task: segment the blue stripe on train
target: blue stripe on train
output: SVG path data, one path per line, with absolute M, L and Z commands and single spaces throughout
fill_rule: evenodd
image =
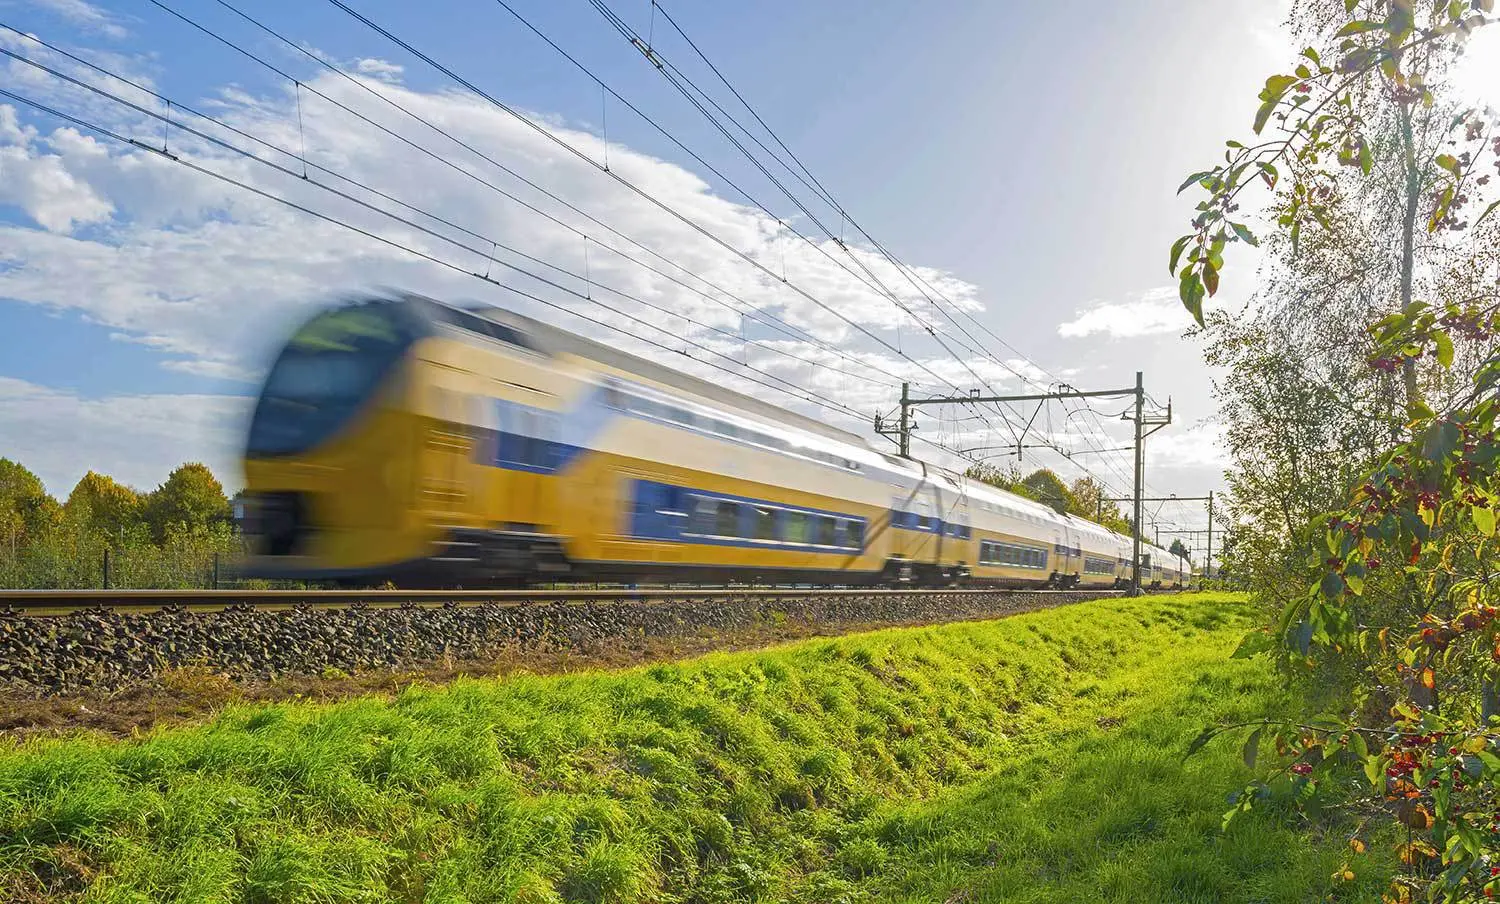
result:
M 868 532 L 868 519 L 848 513 L 789 505 L 780 502 L 637 479 L 631 493 L 630 534 L 636 538 L 697 544 L 852 554 L 861 551 Z M 694 530 L 693 516 L 700 502 L 705 500 L 739 504 L 733 531 L 741 536 L 705 535 L 705 531 Z M 837 519 L 832 543 L 796 542 L 783 539 L 791 514 Z M 753 540 L 758 508 L 770 509 L 774 514 L 774 540 Z M 704 529 L 718 530 L 716 525 Z M 857 526 L 856 532 L 851 532 L 851 526 Z

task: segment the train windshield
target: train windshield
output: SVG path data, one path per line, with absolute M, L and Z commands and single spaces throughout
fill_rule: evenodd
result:
M 336 432 L 359 410 L 416 337 L 405 311 L 393 303 L 376 302 L 327 312 L 313 317 L 293 335 L 268 374 L 252 420 L 247 451 L 252 456 L 284 455 L 304 451 Z

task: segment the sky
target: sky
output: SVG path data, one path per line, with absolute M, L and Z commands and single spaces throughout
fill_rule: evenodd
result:
M 0 58 L 0 88 L 78 119 L 77 123 L 0 96 L 0 455 L 21 460 L 61 496 L 90 468 L 149 489 L 180 461 L 204 460 L 232 487 L 256 384 L 290 325 L 315 307 L 382 286 L 503 305 L 868 434 L 872 414 L 893 411 L 902 378 L 925 392 L 1127 388 L 1140 370 L 1153 401 L 1172 404 L 1173 424 L 1148 440 L 1147 483 L 1152 495 L 1196 496 L 1221 488 L 1225 460 L 1208 371 L 1167 272 L 1167 246 L 1187 228 L 1192 203 L 1176 187 L 1247 131 L 1261 81 L 1293 58 L 1279 1 L 1207 0 L 904 3 L 893 0 L 770 0 L 747 4 L 603 2 L 714 102 L 753 127 L 753 121 L 669 22 L 679 24 L 806 169 L 758 171 L 588 0 L 343 0 L 386 35 L 329 1 L 0 0 L 0 47 L 113 96 L 103 96 L 14 58 Z M 1027 447 L 1018 466 L 1093 474 L 1122 496 L 1130 486 L 1124 399 L 1041 409 L 1022 445 L 1052 444 L 1075 454 Z M 919 436 L 962 449 L 1016 442 L 999 415 L 921 412 Z M 1254 289 L 1255 259 L 1232 260 L 1217 304 L 1241 305 Z M 1157 513 L 1166 525 L 1201 527 L 1201 510 L 1184 504 Z M 869 236 L 913 269 L 899 269 L 873 249 Z M 1008 414 L 1017 430 L 1034 412 L 1019 406 Z

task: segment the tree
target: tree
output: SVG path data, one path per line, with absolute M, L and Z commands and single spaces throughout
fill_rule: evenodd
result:
M 1031 498 L 1028 491 L 1021 486 L 1021 476 L 1018 469 L 1013 465 L 1003 469 L 998 466 L 985 462 L 981 462 L 970 465 L 964 474 L 967 478 L 979 481 L 1002 490 Z
M 221 484 L 205 464 L 195 462 L 184 464 L 172 471 L 165 482 L 150 494 L 146 502 L 146 519 L 157 542 L 162 542 L 171 528 L 179 526 L 188 530 L 204 530 L 213 524 L 228 521 L 231 516 L 230 504 Z
M 39 539 L 55 522 L 60 512 L 57 501 L 46 493 L 43 484 L 37 476 L 19 463 L 6 458 L 0 458 L 0 538 L 13 558 L 18 548 Z
M 1076 510 L 1077 506 L 1066 484 L 1052 470 L 1043 468 L 1031 473 L 1020 482 L 1029 491 L 1028 495 L 1035 500 L 1051 507 L 1060 513 Z
M 1131 533 L 1131 526 L 1121 512 L 1117 503 L 1108 500 L 1108 491 L 1090 476 L 1085 476 L 1075 480 L 1070 489 L 1071 506 L 1068 512 L 1096 523 L 1116 532 L 1127 535 Z
M 67 522 L 86 534 L 103 538 L 110 542 L 120 542 L 126 533 L 139 524 L 142 500 L 139 493 L 107 476 L 91 470 L 75 485 L 63 506 L 63 513 Z
M 1230 144 L 1223 163 L 1188 179 L 1206 192 L 1190 234 L 1174 243 L 1170 256 L 1184 305 L 1204 325 L 1203 301 L 1217 291 L 1226 248 L 1257 239 L 1236 215 L 1243 191 L 1257 183 L 1274 190 L 1274 276 L 1290 273 L 1290 291 L 1279 297 L 1279 318 L 1262 320 L 1249 340 L 1276 356 L 1271 368 L 1303 370 L 1308 358 L 1283 354 L 1283 344 L 1312 353 L 1312 378 L 1292 384 L 1329 409 L 1313 425 L 1375 423 L 1361 472 L 1330 512 L 1304 517 L 1331 484 L 1322 479 L 1310 494 L 1298 486 L 1295 462 L 1268 476 L 1282 491 L 1254 486 L 1235 494 L 1241 515 L 1259 516 L 1264 537 L 1280 517 L 1293 554 L 1283 562 L 1289 598 L 1272 627 L 1247 638 L 1237 656 L 1273 650 L 1289 675 L 1334 665 L 1351 679 L 1348 706 L 1318 719 L 1256 721 L 1243 749 L 1249 763 L 1266 740 L 1278 753 L 1279 769 L 1240 794 L 1229 818 L 1269 798 L 1313 810 L 1335 801 L 1359 809 L 1368 820 L 1399 820 L 1402 875 L 1394 877 L 1385 901 L 1479 901 L 1500 893 L 1500 841 L 1494 829 L 1500 792 L 1500 633 L 1500 587 L 1493 583 L 1500 488 L 1500 358 L 1492 353 L 1500 327 L 1500 289 L 1493 274 L 1500 244 L 1485 187 L 1500 164 L 1500 123 L 1492 113 L 1443 102 L 1441 77 L 1471 32 L 1490 23 L 1493 0 L 1423 3 L 1406 0 L 1304 0 L 1298 12 L 1317 38 L 1294 71 L 1267 78 L 1253 130 L 1274 124 L 1274 138 Z M 1272 446 L 1291 456 L 1317 450 L 1328 432 L 1301 446 L 1296 412 L 1278 418 L 1267 405 L 1263 425 L 1286 433 Z M 1231 568 L 1238 570 L 1256 534 L 1235 525 Z M 1301 471 L 1332 470 L 1341 479 L 1350 463 L 1303 456 Z M 1286 388 L 1268 373 L 1260 385 L 1273 399 Z M 1324 375 L 1344 367 L 1354 382 L 1340 387 Z M 1351 325 L 1369 323 L 1368 335 L 1348 339 Z M 1196 750 L 1223 729 L 1213 727 L 1193 743 Z M 1280 511 L 1255 508 L 1280 497 Z
M 1180 559 L 1190 561 L 1191 558 L 1189 550 L 1181 538 L 1174 538 L 1168 550 L 1171 555 Z

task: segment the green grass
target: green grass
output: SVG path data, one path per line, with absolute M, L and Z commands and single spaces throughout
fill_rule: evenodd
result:
M 0 900 L 312 902 L 981 901 L 1293 901 L 1378 898 L 1373 866 L 1351 884 L 1329 880 L 1349 849 L 1335 826 L 1318 834 L 1270 812 L 1220 832 L 1226 794 L 1249 778 L 1235 744 L 1220 741 L 1184 764 L 1181 751 L 1208 720 L 1258 716 L 1287 707 L 1265 665 L 1226 658 L 1250 622 L 1236 597 L 1219 595 L 1101 601 L 992 622 L 887 631 L 617 673 L 459 682 L 443 688 L 411 688 L 393 700 L 233 708 L 206 724 L 125 742 L 88 738 L 31 741 L 0 752 Z

